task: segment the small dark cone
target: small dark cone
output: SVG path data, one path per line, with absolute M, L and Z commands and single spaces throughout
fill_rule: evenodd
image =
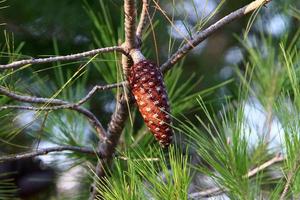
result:
M 170 107 L 168 102 L 168 98 L 161 71 L 158 69 L 157 65 L 152 62 L 147 60 L 143 60 L 132 66 L 128 77 L 131 90 L 135 98 L 138 105 L 139 110 L 142 115 L 145 122 L 150 131 L 152 132 L 156 139 L 163 147 L 167 147 L 171 143 L 172 139 L 173 132 L 171 126 Z

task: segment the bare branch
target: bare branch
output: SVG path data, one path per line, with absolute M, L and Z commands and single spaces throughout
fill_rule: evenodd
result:
M 110 162 L 117 146 L 123 129 L 128 116 L 128 109 L 127 105 L 129 93 L 128 90 L 128 85 L 127 83 L 123 94 L 117 102 L 115 110 L 108 125 L 107 138 L 102 142 L 100 141 L 98 145 L 99 151 L 107 158 L 99 160 L 96 166 L 94 181 L 89 199 L 94 200 L 98 194 L 97 189 L 97 178 L 101 178 L 105 176 L 105 166 L 109 165 Z M 136 18 L 135 9 L 135 0 L 124 0 L 125 22 L 125 43 L 123 44 L 129 51 L 135 48 L 136 43 L 135 42 L 136 37 L 135 32 L 135 16 Z M 123 72 L 126 79 L 128 74 L 130 66 L 133 64 L 132 60 L 123 55 L 122 58 L 122 64 Z
M 97 154 L 94 149 L 85 147 L 69 146 L 59 146 L 57 147 L 52 147 L 43 149 L 39 149 L 32 152 L 23 153 L 6 156 L 0 157 L 0 163 L 3 162 L 12 161 L 29 158 L 39 156 L 49 154 L 47 153 L 66 151 L 72 151 L 81 153 L 94 155 Z M 99 157 L 101 157 L 100 155 Z
M 110 122 L 108 126 L 107 137 L 103 142 L 99 142 L 99 152 L 106 154 L 107 159 L 99 161 L 96 167 L 96 174 L 99 178 L 104 176 L 104 165 L 107 165 L 110 161 L 111 158 L 114 153 L 127 118 L 128 117 L 126 93 L 127 89 L 125 86 L 124 90 L 125 92 L 117 102 L 115 110 L 113 114 Z M 125 40 L 124 47 L 129 51 L 136 47 L 136 25 L 135 27 L 136 19 L 136 9 L 135 0 L 124 0 L 125 26 Z M 124 74 L 126 79 L 130 67 L 132 64 L 132 60 L 122 55 L 122 65 Z M 96 184 L 96 178 L 92 187 L 90 199 L 94 199 L 97 195 Z
M 92 190 L 89 200 L 94 200 L 95 199 L 97 195 L 97 191 L 96 187 L 98 177 L 99 178 L 103 178 L 105 175 L 105 171 L 104 167 L 108 165 L 109 165 L 110 162 L 114 153 L 123 129 L 128 116 L 127 100 L 126 99 L 124 95 L 119 99 L 117 103 L 116 108 L 113 114 L 110 122 L 108 126 L 107 134 L 107 139 L 102 142 L 99 142 L 99 148 L 98 150 L 100 153 L 106 159 L 102 159 L 98 161 L 95 174 L 96 174 L 94 182 L 92 186 Z
M 124 0 L 124 4 L 125 20 L 125 40 L 126 48 L 130 50 L 136 47 L 136 24 L 135 26 L 136 20 L 136 9 L 135 0 Z
M 203 191 L 193 193 L 189 195 L 189 198 L 194 199 L 207 197 L 216 196 L 222 194 L 224 191 L 224 189 L 217 187 L 212 187 L 214 188 L 210 188 Z
M 0 112 L 1 110 L 14 109 L 26 110 L 39 111 L 52 111 L 62 109 L 71 109 L 69 108 L 73 106 L 72 104 L 68 104 L 66 105 L 45 107 L 37 107 L 29 106 L 13 105 L 9 105 L 1 106 L 0 108 Z
M 59 109 L 67 108 L 71 110 L 74 110 L 84 115 L 88 118 L 90 122 L 96 130 L 99 135 L 100 138 L 105 138 L 106 134 L 106 132 L 102 125 L 98 120 L 95 115 L 88 110 L 84 108 L 78 106 L 78 105 L 70 103 L 69 102 L 58 99 L 48 98 L 42 98 L 31 96 L 20 95 L 13 92 L 1 86 L 0 87 L 0 94 L 2 94 L 11 98 L 18 101 L 30 103 L 42 103 L 46 105 L 57 105 Z M 36 110 L 40 110 L 43 108 L 36 108 L 38 109 L 33 108 L 29 108 L 27 109 Z M 1 108 L 4 109 L 9 109 L 7 108 L 3 107 Z M 51 109 L 47 109 L 50 110 L 52 110 Z M 53 111 L 53 106 L 52 108 Z
M 120 87 L 121 87 L 127 83 L 124 82 L 120 82 L 122 83 L 118 83 L 102 86 L 94 86 L 92 90 L 90 90 L 90 91 L 86 96 L 76 103 L 77 106 L 78 104 L 78 106 L 83 104 L 91 98 L 96 92 L 100 90 L 101 91 L 115 88 Z
M 148 0 L 142 0 L 143 2 L 142 9 L 140 17 L 138 26 L 137 27 L 136 36 L 141 39 L 142 38 L 142 34 L 144 30 L 147 20 L 147 13 L 148 13 L 147 11 L 149 6 L 148 4 Z
M 65 101 L 58 99 L 41 98 L 37 97 L 27 96 L 19 95 L 10 91 L 9 91 L 5 88 L 0 86 L 0 94 L 2 94 L 16 100 L 24 102 L 33 103 L 43 103 L 47 102 L 48 106 L 49 104 L 54 105 L 67 105 L 72 107 L 73 106 L 79 106 L 83 104 L 89 100 L 97 91 L 102 91 L 111 89 L 119 87 L 121 87 L 125 84 L 127 84 L 125 82 L 121 82 L 119 83 L 112 84 L 106 85 L 102 85 L 104 86 L 97 85 L 92 88 L 85 97 L 80 100 L 76 103 L 68 103 Z
M 286 199 L 286 196 L 288 192 L 288 190 L 291 185 L 293 181 L 293 177 L 297 172 L 299 169 L 300 168 L 299 163 L 298 161 L 295 161 L 292 168 L 287 175 L 286 179 L 286 183 L 284 187 L 283 191 L 280 197 L 280 200 L 282 200 Z
M 29 96 L 21 95 L 17 94 L 14 92 L 9 90 L 4 87 L 0 86 L 0 94 L 4 95 L 18 101 L 30 103 L 45 103 L 53 105 L 60 105 L 67 104 L 67 102 L 59 99 L 54 99 L 44 98 Z
M 191 50 L 198 45 L 203 41 L 216 32 L 231 22 L 244 16 L 253 11 L 270 2 L 272 0 L 256 0 L 251 3 L 229 14 L 210 26 L 204 30 L 195 34 L 192 39 L 174 53 L 165 63 L 161 65 L 161 68 L 162 72 L 166 72 L 168 70 L 176 63 L 181 59 Z
M 125 55 L 127 55 L 127 54 L 123 48 L 119 46 L 112 46 L 114 47 L 110 47 L 95 49 L 88 51 L 87 51 L 80 53 L 63 56 L 56 56 L 44 58 L 35 58 L 17 61 L 8 64 L 2 65 L 0 65 L 0 70 L 3 69 L 14 69 L 19 68 L 25 65 L 32 64 L 40 64 L 53 62 L 62 61 L 66 61 L 77 60 L 86 57 L 93 56 L 98 54 L 110 52 L 115 51 L 119 52 Z
M 121 85 L 126 83 L 125 82 L 121 82 L 121 83 L 112 84 L 103 86 L 94 86 L 92 90 L 83 98 L 76 103 L 69 103 L 62 101 L 62 105 L 54 106 L 46 106 L 38 107 L 26 106 L 12 105 L 8 105 L 2 106 L 1 105 L 0 110 L 11 109 L 15 109 L 32 110 L 47 111 L 63 109 L 72 109 L 81 105 L 88 101 L 98 90 L 106 90 L 123 86 Z M 9 93 L 7 93 L 13 95 L 15 94 Z M 36 97 L 31 97 L 34 98 L 35 98 L 36 101 Z M 43 98 L 41 99 L 45 100 L 45 98 Z M 2 89 L 1 87 L 0 90 Z
M 249 171 L 243 178 L 250 178 L 267 168 L 271 166 L 276 163 L 282 162 L 286 159 L 280 154 L 277 154 L 277 155 L 268 161 L 257 167 Z M 191 198 L 196 198 L 194 199 L 208 197 L 219 195 L 226 191 L 224 188 L 216 187 L 215 187 L 199 192 L 193 193 L 188 196 Z
M 292 181 L 293 175 L 293 174 L 294 173 L 290 172 L 287 177 L 287 179 L 286 183 L 284 187 L 284 189 L 280 197 L 280 200 L 282 200 L 287 199 L 284 197 L 286 197 L 288 190 Z
M 124 94 L 123 94 L 118 101 L 114 112 L 108 125 L 108 129 L 107 131 L 108 135 L 106 140 L 101 143 L 100 146 L 99 152 L 107 158 L 111 158 L 114 153 L 115 147 L 117 146 L 119 138 L 123 130 L 125 123 L 126 120 L 128 116 L 128 104 L 132 103 L 131 102 L 131 99 L 127 99 Z
M 113 114 L 110 122 L 108 126 L 107 137 L 103 142 L 99 142 L 98 149 L 99 147 L 99 152 L 104 153 L 106 158 L 99 160 L 96 166 L 94 181 L 92 185 L 91 192 L 89 199 L 94 200 L 98 194 L 97 189 L 97 179 L 105 176 L 105 171 L 104 167 L 110 164 L 112 157 L 115 152 L 115 149 L 118 143 L 121 134 L 128 116 L 126 96 L 128 90 L 126 86 L 124 89 L 124 93 L 121 97 L 117 102 L 115 110 Z M 136 28 L 135 24 L 136 18 L 136 13 L 135 0 L 124 0 L 125 24 L 125 43 L 121 46 L 124 46 L 129 52 L 136 47 Z M 129 72 L 130 67 L 133 63 L 131 59 L 129 59 L 123 55 L 122 58 L 122 66 L 124 75 L 126 80 Z
M 257 167 L 248 172 L 247 175 L 244 176 L 244 178 L 248 178 L 252 177 L 261 171 L 276 163 L 284 161 L 285 159 L 281 154 L 277 154 L 277 155 L 268 161 Z

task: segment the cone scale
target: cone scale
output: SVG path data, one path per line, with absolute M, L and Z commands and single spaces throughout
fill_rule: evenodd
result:
M 167 147 L 171 143 L 172 139 L 173 132 L 170 126 L 171 124 L 170 107 L 168 102 L 168 98 L 161 71 L 158 68 L 156 64 L 148 60 L 142 60 L 132 66 L 130 70 L 128 78 L 132 94 L 134 95 L 137 105 L 142 116 L 147 126 L 152 133 L 156 139 L 163 147 Z

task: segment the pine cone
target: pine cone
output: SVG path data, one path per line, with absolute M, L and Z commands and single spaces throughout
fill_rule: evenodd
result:
M 152 62 L 148 60 L 142 60 L 131 67 L 128 79 L 130 84 L 131 90 L 135 98 L 138 105 L 139 110 L 148 128 L 152 132 L 156 139 L 163 147 L 167 147 L 171 143 L 173 132 L 171 126 L 170 106 L 169 107 L 168 98 L 161 71 L 157 67 L 157 65 Z

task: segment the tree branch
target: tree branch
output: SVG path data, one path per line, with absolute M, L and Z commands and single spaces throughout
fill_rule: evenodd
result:
M 108 125 L 108 129 L 107 131 L 108 135 L 106 140 L 100 143 L 100 145 L 99 152 L 107 158 L 110 159 L 114 153 L 119 140 L 121 134 L 125 125 L 125 122 L 128 116 L 128 104 L 130 104 L 130 99 L 128 103 L 128 101 L 124 94 L 123 94 L 119 100 L 118 101 L 114 112 Z M 101 171 L 102 172 L 98 173 L 99 177 L 103 177 L 105 172 Z
M 102 138 L 102 139 L 106 137 L 106 132 L 102 125 L 98 120 L 95 115 L 88 110 L 79 106 L 75 104 L 69 103 L 69 102 L 58 99 L 48 98 L 42 98 L 31 96 L 20 95 L 13 92 L 1 86 L 0 87 L 0 93 L 13 99 L 21 102 L 32 103 L 38 103 L 38 104 L 42 103 L 46 105 L 54 105 L 58 106 L 55 108 L 60 109 L 67 108 L 71 110 L 74 110 L 86 116 L 89 120 L 93 127 L 95 127 L 96 132 L 98 133 L 100 138 Z M 27 109 L 34 110 L 42 110 L 43 108 L 44 107 L 38 108 L 31 107 L 31 108 L 27 107 Z M 21 109 L 26 109 L 26 107 L 18 107 Z M 1 108 L 4 109 L 8 109 L 9 107 L 5 108 L 5 106 Z M 52 110 L 48 106 L 48 110 Z M 47 107 L 45 107 L 45 110 L 47 110 Z M 11 108 L 13 108 L 12 105 Z M 53 106 L 52 109 L 53 111 Z
M 14 109 L 26 110 L 39 111 L 52 111 L 62 109 L 71 109 L 69 108 L 73 106 L 72 104 L 68 104 L 66 105 L 45 107 L 36 107 L 30 106 L 14 105 L 9 105 L 1 106 L 0 108 L 0 112 L 1 110 Z
M 138 26 L 137 27 L 136 36 L 141 39 L 142 38 L 142 34 L 144 30 L 147 20 L 147 13 L 148 13 L 147 11 L 149 6 L 148 4 L 148 0 L 142 0 L 143 2 L 142 9 L 140 17 Z
M 291 171 L 287 176 L 287 180 L 282 193 L 280 197 L 280 200 L 282 200 L 287 199 L 285 198 L 288 192 L 288 190 L 292 181 L 293 175 L 293 174 Z
M 125 20 L 125 42 L 126 48 L 128 48 L 130 50 L 136 47 L 136 24 L 135 26 L 136 20 L 136 9 L 135 0 L 124 0 L 124 4 Z
M 94 86 L 92 90 L 83 98 L 76 103 L 69 103 L 65 102 L 64 104 L 56 106 L 48 106 L 36 107 L 28 106 L 12 105 L 8 105 L 2 106 L 1 105 L 0 110 L 11 109 L 33 110 L 38 111 L 52 111 L 62 109 L 73 109 L 83 104 L 87 101 L 99 90 L 106 90 L 123 86 L 121 85 L 126 83 L 125 82 L 121 82 L 121 83 L 112 84 L 103 86 Z M 36 97 L 31 97 L 34 98 Z M 1 91 L 1 87 L 0 89 Z
M 277 155 L 268 161 L 257 167 L 249 171 L 243 178 L 248 178 L 252 177 L 261 171 L 276 163 L 281 162 L 283 162 L 285 159 L 281 154 L 277 154 Z
M 99 142 L 99 152 L 107 158 L 99 160 L 96 167 L 94 181 L 92 185 L 91 192 L 89 199 L 94 200 L 98 194 L 97 189 L 97 178 L 103 178 L 105 175 L 105 171 L 104 167 L 109 165 L 112 157 L 115 152 L 116 147 L 128 116 L 127 103 L 129 94 L 127 86 L 124 89 L 124 93 L 117 102 L 115 110 L 113 114 L 110 122 L 108 126 L 107 134 L 107 138 L 103 142 Z M 129 52 L 136 47 L 136 11 L 135 0 L 124 0 L 125 26 L 125 42 L 122 46 Z M 133 63 L 131 58 L 129 59 L 123 55 L 122 58 L 122 66 L 124 75 L 126 80 L 130 68 Z
M 114 47 L 109 47 L 96 49 L 80 53 L 63 56 L 56 56 L 44 58 L 35 58 L 17 61 L 8 64 L 2 65 L 0 65 L 0 70 L 7 69 L 14 69 L 19 68 L 25 65 L 32 64 L 40 64 L 52 62 L 62 61 L 66 61 L 77 60 L 86 57 L 93 56 L 97 54 L 105 53 L 115 51 L 119 52 L 125 55 L 128 55 L 124 49 L 122 47 L 118 46 L 112 46 Z
M 125 121 L 127 120 L 128 116 L 127 100 L 126 99 L 124 95 L 119 99 L 119 100 L 116 105 L 116 107 L 111 119 L 111 120 L 108 126 L 107 135 L 107 139 L 102 142 L 100 140 L 99 144 L 99 148 L 98 151 L 99 151 L 102 156 L 103 154 L 104 159 L 99 160 L 95 169 L 95 173 L 96 175 L 94 178 L 94 182 L 92 186 L 92 192 L 91 190 L 90 200 L 94 200 L 95 199 L 97 195 L 97 191 L 96 187 L 98 178 L 103 178 L 105 175 L 105 167 L 110 164 L 112 158 L 119 141 L 119 139 L 123 130 L 125 125 Z
M 47 98 L 43 98 L 28 96 L 19 95 L 10 91 L 7 89 L 1 86 L 0 87 L 0 94 L 2 94 L 16 100 L 24 102 L 33 103 L 43 103 L 47 102 L 47 104 L 56 105 L 66 105 L 79 106 L 83 104 L 89 100 L 97 91 L 102 91 L 111 89 L 119 87 L 121 87 L 125 84 L 127 84 L 124 82 L 119 82 L 121 83 L 117 83 L 106 85 L 102 85 L 104 86 L 97 85 L 92 88 L 85 97 L 80 100 L 76 103 L 69 103 L 65 101 L 58 99 Z
M 66 151 L 72 151 L 81 153 L 94 155 L 97 154 L 94 149 L 85 147 L 69 146 L 60 146 L 56 147 L 52 147 L 43 149 L 39 149 L 32 152 L 23 153 L 6 156 L 0 157 L 0 163 L 3 162 L 12 161 L 29 158 L 48 154 L 48 153 Z M 103 156 L 98 156 L 101 157 Z
M 107 136 L 106 140 L 99 144 L 99 151 L 107 156 L 104 157 L 111 158 L 115 151 L 115 147 L 117 146 L 119 139 L 125 124 L 125 122 L 128 116 L 127 104 L 128 100 L 127 96 L 128 94 L 128 89 L 126 86 L 124 89 L 124 93 L 117 102 L 115 110 L 108 125 Z M 129 50 L 135 48 L 136 43 L 135 38 L 136 40 L 136 28 L 135 24 L 136 18 L 136 13 L 135 0 L 124 0 L 125 24 L 125 48 Z M 132 64 L 131 60 L 124 56 L 123 55 L 122 60 L 123 71 L 126 79 L 126 71 Z M 104 177 L 104 172 L 102 167 L 98 168 L 97 166 L 98 173 L 95 173 L 100 177 Z
M 93 87 L 90 91 L 86 96 L 76 103 L 77 106 L 78 104 L 78 106 L 83 104 L 87 101 L 98 91 L 108 90 L 111 89 L 119 87 L 124 87 L 122 86 L 126 84 L 125 82 L 119 82 L 121 83 L 109 84 L 111 85 L 98 86 L 98 85 Z
M 268 161 L 257 167 L 251 170 L 245 175 L 244 174 L 243 178 L 250 178 L 254 176 L 258 173 L 271 166 L 276 163 L 282 162 L 286 159 L 280 154 L 277 154 L 277 155 Z M 190 198 L 194 199 L 208 197 L 219 195 L 226 191 L 226 189 L 218 187 L 214 187 L 203 191 L 190 194 L 189 197 Z
M 286 196 L 288 192 L 288 190 L 291 185 L 293 181 L 293 177 L 297 171 L 298 171 L 300 167 L 299 165 L 299 161 L 297 159 L 293 164 L 293 166 L 289 173 L 287 175 L 286 179 L 286 183 L 284 187 L 283 191 L 280 197 L 280 200 L 282 200 L 286 199 Z
M 32 96 L 20 95 L 4 87 L 0 86 L 0 94 L 4 95 L 18 101 L 30 103 L 45 103 L 53 105 L 60 105 L 67 104 L 68 102 L 58 99 L 44 98 L 36 97 Z
M 181 59 L 191 50 L 201 43 L 203 41 L 216 32 L 231 22 L 244 16 L 253 11 L 270 2 L 272 0 L 256 0 L 251 3 L 229 14 L 210 26 L 204 30 L 195 34 L 192 39 L 187 42 L 184 46 L 179 49 L 163 64 L 162 64 L 160 68 L 161 68 L 162 72 L 166 72 L 168 70 L 176 63 Z

